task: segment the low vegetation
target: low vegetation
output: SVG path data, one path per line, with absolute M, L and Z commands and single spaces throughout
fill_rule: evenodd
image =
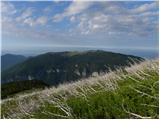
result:
M 117 71 L 111 72 L 101 76 L 92 77 L 75 82 L 67 84 L 62 84 L 57 87 L 58 88 L 54 87 L 47 89 L 18 96 L 13 97 L 2 101 L 2 108 L 1 117 L 4 118 L 51 118 L 112 118 L 158 118 L 159 102 L 159 92 L 158 88 L 159 83 L 158 78 L 159 71 L 158 70 L 158 60 L 154 60 L 152 61 L 145 61 L 140 64 L 136 64 L 131 67 L 128 67 L 124 69 L 118 69 Z

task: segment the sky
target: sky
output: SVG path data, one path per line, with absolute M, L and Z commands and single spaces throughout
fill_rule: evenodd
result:
M 86 2 L 78 1 L 38 1 L 40 2 L 32 1 L 18 1 L 2 1 L 1 4 L 2 18 L 1 16 L 2 30 L 2 51 L 17 51 L 30 50 L 46 48 L 76 48 L 80 47 L 101 48 L 107 48 L 144 49 L 158 49 L 158 29 L 159 24 L 158 15 L 158 2 L 156 1 L 103 1 L 99 2 L 93 1 L 84 1 Z

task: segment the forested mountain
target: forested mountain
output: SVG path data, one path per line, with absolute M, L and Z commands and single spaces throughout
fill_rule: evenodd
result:
M 51 52 L 44 54 L 39 55 L 35 57 L 29 58 L 25 61 L 19 64 L 18 64 L 7 70 L 2 72 L 2 83 L 6 83 L 14 81 L 29 80 L 39 80 L 49 85 L 57 85 L 60 83 L 68 82 L 77 80 L 78 79 L 85 78 L 91 76 L 93 76 L 107 72 L 110 70 L 114 70 L 120 67 L 131 66 L 129 65 L 134 63 L 132 62 L 139 62 L 145 60 L 142 58 L 138 57 L 129 55 L 125 55 L 117 53 L 107 52 L 98 50 L 96 51 L 76 52 Z

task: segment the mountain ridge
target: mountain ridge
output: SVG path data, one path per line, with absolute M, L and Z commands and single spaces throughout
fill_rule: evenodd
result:
M 2 72 L 2 83 L 9 82 L 7 81 L 22 80 L 43 80 L 46 84 L 53 85 L 57 85 L 64 82 L 68 81 L 74 81 L 78 79 L 88 77 L 93 75 L 93 73 L 100 74 L 107 72 L 110 70 L 114 70 L 120 67 L 130 66 L 130 64 L 139 63 L 139 62 L 144 60 L 143 58 L 135 56 L 130 55 L 126 55 L 118 53 L 109 52 L 98 50 L 91 50 L 93 51 L 77 52 L 78 51 L 70 52 L 69 51 L 63 52 L 50 52 L 33 57 L 29 58 L 23 62 L 19 64 L 18 64 L 6 71 Z

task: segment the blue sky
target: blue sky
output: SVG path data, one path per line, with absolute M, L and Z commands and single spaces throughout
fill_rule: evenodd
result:
M 90 2 L 70 1 L 62 2 L 57 1 L 35 2 L 13 2 L 6 1 L 8 2 L 2 2 L 2 50 L 10 51 L 34 49 L 39 48 L 66 47 L 86 47 L 111 48 L 115 48 L 138 49 L 157 49 L 158 47 L 158 2 L 154 1 L 138 2 L 132 1 L 120 2 L 112 1 Z

